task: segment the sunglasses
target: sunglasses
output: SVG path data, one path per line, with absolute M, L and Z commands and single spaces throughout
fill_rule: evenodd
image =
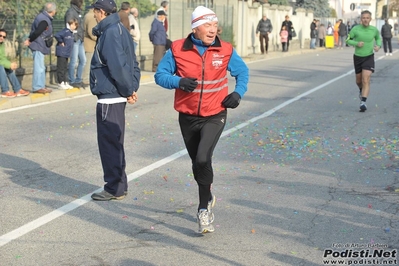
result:
M 6 35 L 0 35 L 0 37 L 6 38 Z

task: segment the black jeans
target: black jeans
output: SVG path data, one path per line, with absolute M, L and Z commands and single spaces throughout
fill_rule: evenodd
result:
M 269 39 L 267 31 L 266 33 L 262 33 L 262 31 L 259 35 L 260 47 L 262 55 L 263 54 L 268 52 L 268 43 Z M 265 45 L 264 43 L 265 41 Z
M 387 46 L 388 44 L 389 52 L 390 53 L 392 53 L 392 47 L 391 38 L 383 38 L 383 44 L 384 52 L 387 53 L 388 53 Z
M 57 82 L 59 83 L 68 81 L 68 58 L 61 57 L 57 57 Z

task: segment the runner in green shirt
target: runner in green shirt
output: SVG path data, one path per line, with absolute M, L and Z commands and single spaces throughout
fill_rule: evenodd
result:
M 361 101 L 360 106 L 360 112 L 367 111 L 366 102 L 370 89 L 370 79 L 371 75 L 374 71 L 375 64 L 374 57 L 374 52 L 378 52 L 381 47 L 381 38 L 378 29 L 375 27 L 370 25 L 371 17 L 371 12 L 367 10 L 361 12 L 361 24 L 352 28 L 345 43 L 349 45 L 355 46 L 354 61 L 354 65 L 356 77 L 356 83 L 359 89 L 359 97 Z

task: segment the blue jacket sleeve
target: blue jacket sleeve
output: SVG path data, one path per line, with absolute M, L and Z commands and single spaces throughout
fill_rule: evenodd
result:
M 64 37 L 65 33 L 64 35 L 65 30 L 60 30 L 62 31 L 57 32 L 54 36 L 58 43 L 63 43 L 64 41 Z
M 101 54 L 104 56 L 104 60 L 108 67 L 111 76 L 120 95 L 124 97 L 132 96 L 133 92 L 137 90 L 132 83 L 132 78 L 131 74 L 133 73 L 135 66 L 128 65 L 127 57 L 124 51 L 122 43 L 122 36 L 118 30 L 110 30 L 106 32 L 111 36 L 107 36 L 103 44 L 102 50 L 107 52 Z
M 236 83 L 234 92 L 238 92 L 242 99 L 247 90 L 247 86 L 249 78 L 249 71 L 247 66 L 240 56 L 239 56 L 235 50 L 234 48 L 233 51 L 232 56 L 231 58 L 228 65 L 228 72 L 229 70 L 231 77 L 235 77 Z
M 169 89 L 174 89 L 179 88 L 179 82 L 181 78 L 175 75 L 176 69 L 176 64 L 172 53 L 170 49 L 169 49 L 161 60 L 157 68 L 157 70 L 154 76 L 156 84 L 164 88 Z

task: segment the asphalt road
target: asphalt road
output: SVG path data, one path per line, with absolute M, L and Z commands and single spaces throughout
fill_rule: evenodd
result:
M 376 72 L 372 77 L 368 109 L 365 113 L 358 112 L 359 102 L 352 64 L 352 48 L 329 50 L 251 62 L 248 91 L 237 110 L 229 110 L 226 129 L 218 144 L 213 158 L 215 177 L 213 191 L 217 198 L 215 209 L 215 233 L 198 236 L 195 216 L 198 198 L 189 159 L 185 151 L 173 105 L 173 92 L 161 88 L 151 82 L 140 87 L 138 104 L 127 107 L 125 144 L 129 182 L 129 196 L 122 201 L 96 202 L 90 200 L 90 194 L 102 187 L 102 172 L 96 142 L 95 97 L 88 96 L 1 113 L 0 168 L 0 265 L 108 265 L 112 266 L 149 265 L 332 265 L 334 259 L 344 258 L 347 264 L 360 265 L 360 260 L 395 260 L 399 242 L 398 196 L 399 192 L 399 140 L 398 53 L 385 57 L 381 51 L 376 56 Z M 383 258 L 373 258 L 381 251 L 385 252 Z M 379 265 L 374 261 L 366 265 Z

